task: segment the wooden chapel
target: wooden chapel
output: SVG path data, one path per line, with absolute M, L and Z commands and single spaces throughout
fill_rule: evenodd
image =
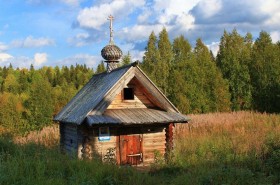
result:
M 107 64 L 107 71 L 99 74 L 93 75 L 91 79 L 55 117 L 54 120 L 60 122 L 60 139 L 61 149 L 65 152 L 80 158 L 99 159 L 103 161 L 114 162 L 120 165 L 148 165 L 154 162 L 156 153 L 163 157 L 173 147 L 173 129 L 175 124 L 180 123 L 187 123 L 189 118 L 179 112 L 176 108 L 148 77 L 140 68 L 137 62 L 122 67 L 118 67 L 118 60 L 122 57 L 122 52 L 120 48 L 114 44 L 113 39 L 112 23 L 113 17 L 109 15 L 110 23 L 110 43 L 102 49 L 101 54 Z

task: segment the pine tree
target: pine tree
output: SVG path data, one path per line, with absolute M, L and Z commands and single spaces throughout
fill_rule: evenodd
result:
M 200 95 L 198 100 L 200 108 L 201 108 L 200 112 L 205 113 L 203 112 L 218 111 L 224 111 L 229 110 L 230 104 L 229 96 L 228 87 L 225 81 L 224 81 L 220 72 L 212 58 L 211 54 L 208 49 L 204 44 L 201 39 L 197 39 L 196 45 L 194 49 L 194 53 L 195 61 L 199 69 L 198 73 L 199 79 L 198 78 L 196 84 L 199 89 L 199 93 Z
M 174 60 L 173 64 L 183 62 L 189 58 L 190 58 L 191 54 L 192 47 L 191 46 L 189 42 L 185 39 L 183 35 L 180 36 L 174 39 L 173 44 L 173 50 Z
M 236 29 L 235 29 L 230 33 L 225 32 L 221 39 L 220 44 L 220 48 L 217 57 L 217 63 L 220 68 L 224 78 L 228 81 L 230 93 L 231 93 L 231 98 L 232 110 L 240 110 L 247 109 L 251 108 L 252 94 L 252 89 L 250 75 L 248 65 L 248 58 L 244 58 L 245 55 L 250 56 L 250 52 L 248 49 L 248 43 L 243 37 L 238 34 Z
M 45 74 L 50 84 L 53 84 L 54 78 L 54 73 L 55 73 L 52 67 L 48 67 Z
M 147 42 L 147 47 L 144 49 L 146 50 L 143 58 L 143 62 L 141 66 L 141 67 L 146 74 L 148 75 L 151 80 L 157 84 L 157 81 L 158 79 L 156 75 L 156 71 L 155 68 L 160 59 L 159 50 L 158 52 L 157 43 L 157 38 L 154 33 L 155 32 L 152 32 L 149 37 L 148 44 Z
M 68 67 L 67 66 L 63 66 L 62 68 L 63 76 L 67 83 L 70 83 L 71 82 L 70 71 Z
M 106 68 L 103 61 L 101 61 L 100 64 L 98 64 L 96 71 L 97 75 L 99 73 L 105 72 L 103 71 L 106 71 Z
M 254 108 L 260 111 L 275 112 L 280 112 L 280 104 L 279 106 L 280 98 L 280 77 L 279 79 L 280 73 L 280 52 L 279 48 L 277 44 L 273 44 L 270 35 L 266 32 L 262 31 L 259 36 L 255 42 L 253 46 L 252 62 L 251 63 L 250 70 L 252 79 L 253 87 L 253 96 Z
M 18 79 L 19 83 L 19 92 L 20 94 L 28 91 L 29 90 L 28 75 L 28 70 L 26 69 L 22 69 L 21 71 L 20 69 L 19 81 Z
M 171 69 L 171 65 L 173 60 L 173 55 L 172 46 L 169 40 L 169 37 L 167 32 L 165 28 L 159 33 L 158 49 L 160 56 L 160 58 L 158 62 L 156 63 L 155 72 L 157 80 L 157 84 L 159 87 L 164 93 L 164 94 L 168 96 L 168 88 L 169 74 Z
M 188 93 L 193 89 L 189 89 L 189 83 L 188 85 L 189 80 L 187 75 L 187 71 L 189 70 L 190 59 L 192 54 L 191 51 L 191 46 L 189 42 L 182 35 L 179 37 L 175 38 L 173 42 L 173 46 L 174 62 L 173 62 L 171 67 L 169 81 L 168 86 L 169 84 L 169 90 L 168 97 L 182 113 L 190 113 L 191 111 L 191 102 L 189 96 L 188 98 Z
M 121 66 L 127 65 L 131 63 L 131 56 L 129 52 L 127 54 L 123 56 L 121 62 Z

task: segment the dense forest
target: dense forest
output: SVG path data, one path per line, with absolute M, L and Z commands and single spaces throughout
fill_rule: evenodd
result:
M 201 39 L 197 39 L 194 48 L 184 36 L 179 36 L 171 42 L 167 31 L 163 28 L 158 37 L 152 32 L 149 37 L 141 67 L 155 83 L 178 108 L 183 113 L 200 113 L 224 111 L 253 110 L 264 112 L 280 112 L 280 42 L 275 44 L 267 32 L 261 31 L 258 37 L 254 42 L 251 33 L 241 36 L 235 29 L 231 32 L 225 31 L 220 40 L 220 49 L 216 58 Z M 75 94 L 90 78 L 93 74 L 105 71 L 105 63 L 101 62 L 95 71 L 85 65 L 54 67 L 43 67 L 37 70 L 32 66 L 28 69 L 15 69 L 11 66 L 0 67 L 0 129 L 5 129 L 17 133 L 25 133 L 31 130 L 36 130 L 52 123 L 52 118 Z M 123 56 L 120 66 L 131 62 L 130 53 Z
M 163 91 L 172 102 L 184 113 L 201 113 L 221 111 L 255 110 L 262 112 L 280 112 L 280 41 L 274 44 L 269 34 L 264 31 L 260 32 L 259 36 L 254 42 L 251 34 L 247 33 L 244 37 L 239 34 L 235 28 L 232 32 L 225 31 L 220 40 L 218 55 L 214 56 L 201 39 L 197 39 L 193 49 L 188 40 L 182 36 L 175 38 L 172 44 L 170 41 L 166 29 L 163 29 L 160 33 L 158 39 L 154 32 L 150 35 L 143 60 L 142 68 L 149 76 Z

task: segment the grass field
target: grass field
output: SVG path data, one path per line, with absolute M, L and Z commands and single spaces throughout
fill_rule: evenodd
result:
M 174 153 L 170 155 L 168 164 L 159 162 L 153 165 L 150 171 L 145 172 L 141 172 L 129 167 L 120 167 L 108 164 L 102 164 L 97 161 L 83 161 L 75 159 L 71 159 L 59 153 L 58 142 L 59 139 L 57 126 L 46 128 L 40 132 L 33 132 L 24 137 L 8 137 L 3 134 L 0 138 L 0 184 L 79 184 L 83 185 L 90 184 L 131 184 L 135 185 L 140 184 L 247 184 L 280 184 L 280 115 L 263 114 L 250 112 L 235 112 L 233 113 L 217 113 L 198 115 L 189 115 L 192 119 L 191 123 L 183 125 L 178 125 L 175 130 L 176 133 Z

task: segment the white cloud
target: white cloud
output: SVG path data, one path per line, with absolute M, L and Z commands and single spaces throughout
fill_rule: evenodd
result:
M 214 56 L 217 56 L 217 54 L 219 50 L 219 42 L 212 42 L 211 44 L 207 45 L 205 46 L 207 46 L 209 50 L 211 50 Z
M 129 42 L 137 42 L 147 40 L 153 30 L 157 36 L 164 26 L 171 35 L 174 32 L 181 34 L 188 31 L 190 29 L 194 28 L 194 23 L 195 19 L 189 12 L 197 3 L 200 0 L 190 1 L 185 1 L 179 0 L 167 1 L 155 0 L 153 4 L 149 5 L 151 6 L 142 8 L 142 12 L 137 16 L 138 23 L 134 25 L 123 28 L 117 35 L 119 37 Z
M 29 68 L 31 65 L 32 64 L 37 68 L 42 66 L 42 64 L 47 62 L 47 54 L 45 53 L 36 53 L 34 54 L 34 58 L 32 58 L 24 56 L 17 56 L 15 57 L 10 55 L 6 53 L 0 53 L 0 65 L 3 66 L 7 66 L 11 64 L 15 68 Z
M 1 42 L 0 43 L 0 53 L 2 51 L 6 51 L 8 48 L 9 47 L 5 44 Z
M 123 0 L 108 1 L 104 0 L 93 6 L 80 11 L 77 17 L 78 25 L 91 34 L 89 35 L 77 35 L 74 37 L 67 40 L 71 45 L 80 46 L 86 45 L 89 41 L 96 41 L 106 35 L 104 27 L 105 24 L 109 25 L 107 18 L 109 14 L 115 16 L 115 20 L 114 27 L 119 24 L 119 20 L 132 20 L 135 16 L 138 22 L 127 26 L 120 30 L 115 31 L 116 38 L 120 38 L 129 43 L 134 42 L 142 42 L 148 39 L 149 34 L 153 31 L 157 34 L 165 27 L 170 32 L 175 32 L 181 34 L 193 28 L 195 19 L 189 12 L 200 0 L 188 1 L 177 0 L 169 1 L 154 0 L 154 2 L 141 0 L 140 1 L 132 0 L 127 1 Z M 137 11 L 139 12 L 137 15 L 133 14 Z M 93 29 L 95 31 L 89 31 L 89 29 Z
M 134 41 L 138 42 L 140 41 L 147 40 L 152 31 L 154 31 L 156 35 L 157 34 L 162 30 L 163 26 L 159 24 L 155 25 L 136 25 L 132 27 L 126 27 L 122 29 L 119 33 L 117 33 L 118 38 L 122 38 L 129 42 L 133 42 Z
M 222 1 L 220 0 L 201 0 L 198 4 L 198 8 L 202 10 L 202 14 L 205 18 L 209 18 L 221 10 L 222 6 Z
M 56 4 L 58 2 L 71 6 L 77 6 L 79 5 L 81 0 L 27 0 L 28 3 L 36 5 L 49 5 Z
M 255 4 L 259 4 L 258 7 L 259 5 L 260 12 L 269 16 L 265 23 L 266 26 L 277 27 L 279 30 L 280 28 L 279 24 L 280 16 L 280 1 L 278 0 L 265 0 L 267 1 L 257 0 L 260 2 L 255 2 Z
M 145 51 L 133 50 L 131 50 L 130 53 L 130 55 L 133 57 L 131 58 L 132 62 L 137 61 L 137 60 L 142 61 Z
M 81 64 L 85 64 L 89 67 L 94 68 L 96 68 L 98 64 L 99 64 L 102 59 L 101 55 L 99 56 L 95 56 L 87 54 L 77 54 L 61 60 L 56 61 L 54 64 L 55 65 L 61 66 L 65 65 L 69 66 L 70 65 Z
M 111 15 L 115 15 L 119 20 L 125 17 L 131 13 L 136 8 L 143 6 L 145 2 L 142 0 L 134 1 L 136 0 L 116 0 L 109 3 L 100 4 L 99 6 L 94 6 L 89 8 L 85 8 L 79 12 L 79 14 L 77 18 L 77 20 L 80 26 L 84 28 L 88 28 L 93 29 L 100 30 L 102 25 L 103 26 L 106 22 L 108 24 L 107 16 Z
M 3 64 L 1 63 L 5 62 L 10 59 L 14 57 L 13 56 L 7 53 L 0 53 L 0 63 Z
M 270 33 L 270 35 L 272 39 L 273 43 L 277 43 L 275 42 L 280 41 L 280 32 L 278 31 L 274 31 Z
M 162 24 L 169 24 L 172 20 L 173 19 L 177 19 L 177 16 L 180 16 L 189 14 L 189 11 L 200 1 L 198 0 L 187 1 L 177 0 L 168 0 L 170 1 L 155 0 L 154 9 L 155 13 L 156 11 L 158 15 L 158 21 Z
M 69 37 L 67 41 L 70 45 L 78 47 L 84 46 L 88 44 L 87 40 L 91 37 L 90 36 L 88 33 L 79 33 L 73 37 L 70 38 Z
M 41 66 L 42 66 L 42 64 L 47 62 L 48 58 L 48 55 L 45 53 L 35 53 L 34 58 L 34 66 L 38 67 Z
M 180 14 L 184 12 L 187 13 L 201 0 L 184 1 L 180 0 L 169 0 L 165 1 L 159 0 L 155 0 L 154 9 L 158 12 L 163 11 L 167 14 Z
M 148 21 L 150 18 L 152 14 L 152 10 L 149 8 L 143 8 L 142 14 L 140 14 L 137 18 L 138 23 L 144 23 L 148 22 Z
M 34 38 L 31 36 L 29 36 L 24 39 L 20 39 L 12 41 L 11 45 L 14 47 L 29 48 L 35 47 L 39 47 L 50 46 L 55 45 L 55 41 L 52 39 L 42 37 L 38 38 Z
M 18 57 L 14 57 L 8 54 L 5 54 L 4 52 L 4 57 L 5 59 L 1 61 L 1 59 L 0 60 L 0 64 L 3 66 L 7 66 L 11 63 L 14 68 L 20 67 L 18 68 L 29 68 L 31 64 L 32 64 L 34 60 L 28 57 L 22 56 Z M 1 58 L 1 54 L 0 53 L 0 58 Z
M 178 35 L 188 31 L 189 30 L 194 28 L 195 27 L 194 23 L 195 19 L 192 15 L 188 14 L 180 14 L 182 15 L 178 15 L 176 21 L 174 25 L 173 24 L 170 30 L 171 30 L 171 31 L 176 33 L 176 35 Z

